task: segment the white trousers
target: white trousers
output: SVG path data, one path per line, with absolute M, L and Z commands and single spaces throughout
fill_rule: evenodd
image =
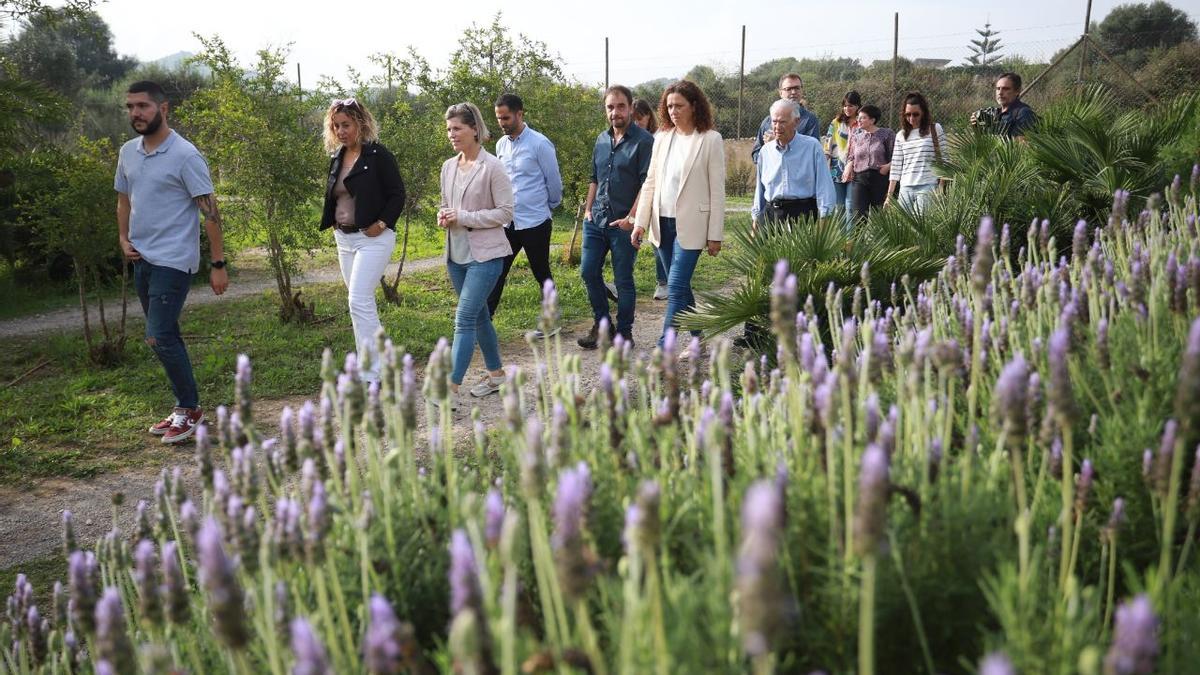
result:
M 362 376 L 365 381 L 378 382 L 380 375 L 379 355 L 376 350 L 375 335 L 381 327 L 376 302 L 375 291 L 391 258 L 396 242 L 396 232 L 389 228 L 377 237 L 369 237 L 361 232 L 347 234 L 335 229 L 334 233 L 342 276 L 348 290 L 348 303 L 360 365 L 369 360 L 369 366 L 362 369 Z

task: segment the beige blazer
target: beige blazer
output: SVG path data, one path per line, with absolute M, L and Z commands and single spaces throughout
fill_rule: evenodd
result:
M 701 135 L 684 164 L 676 206 L 677 240 L 682 248 L 691 250 L 704 249 L 709 241 L 723 241 L 725 202 L 725 165 L 723 139 L 716 130 L 708 130 Z M 655 189 L 659 182 L 670 143 L 676 131 L 672 130 L 656 133 L 648 175 L 642 186 L 634 223 L 649 233 L 649 241 L 656 246 L 660 244 L 658 200 Z
M 458 214 L 458 223 L 467 228 L 472 256 L 476 261 L 483 262 L 512 254 L 512 250 L 503 227 L 513 220 L 513 192 L 511 182 L 501 161 L 482 147 L 474 167 L 470 170 Z M 449 208 L 459 154 L 445 161 L 440 173 L 441 208 Z M 447 230 L 444 260 L 449 258 L 449 232 Z

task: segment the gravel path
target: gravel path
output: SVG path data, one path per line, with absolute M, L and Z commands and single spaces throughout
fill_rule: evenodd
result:
M 77 536 L 82 546 L 89 546 L 112 527 L 112 496 L 116 491 L 124 494 L 124 504 L 118 511 L 118 525 L 126 535 L 133 530 L 135 508 L 139 499 L 153 500 L 154 486 L 161 470 L 180 466 L 188 494 L 199 495 L 199 477 L 192 458 L 193 445 L 187 444 L 179 449 L 178 459 L 162 466 L 101 475 L 81 480 L 59 478 L 29 481 L 19 487 L 0 485 L 0 569 L 5 569 L 54 555 L 62 547 L 61 520 L 63 509 L 69 509 L 74 516 Z M 648 295 L 639 299 L 634 335 L 637 351 L 651 349 L 659 336 L 666 302 L 651 300 Z M 581 356 L 582 392 L 594 389 L 600 358 L 599 350 L 583 351 L 576 346 L 575 339 L 590 330 L 590 322 L 564 327 L 560 337 L 564 353 L 577 353 Z M 257 401 L 253 410 L 265 437 L 277 434 L 279 414 L 285 405 L 299 406 L 305 397 Z M 534 366 L 533 352 L 526 343 L 519 341 L 501 345 L 506 365 L 516 365 L 531 374 Z M 485 425 L 499 424 L 503 414 L 500 396 L 494 395 L 473 401 L 479 406 Z M 455 422 L 455 443 L 467 442 L 472 433 L 469 414 L 461 414 Z M 527 378 L 527 400 L 534 401 L 533 378 Z M 440 262 L 423 260 L 409 265 L 412 270 Z M 480 375 L 481 361 L 476 358 L 469 379 Z M 425 435 L 422 428 L 418 434 L 418 444 L 424 444 Z M 199 292 L 192 297 L 212 297 Z M 146 444 L 158 441 L 147 436 Z
M 0 339 L 31 336 L 52 332 L 77 330 L 82 322 L 80 310 L 77 306 L 0 321 Z M 235 298 L 250 296 L 276 289 L 275 278 L 255 271 L 233 279 L 225 294 L 216 297 L 207 287 L 197 286 L 190 290 L 184 307 L 203 305 Z M 298 287 L 306 283 L 325 283 L 342 281 L 340 271 L 335 265 L 300 273 L 293 278 L 293 286 Z M 438 256 L 416 260 L 408 260 L 405 264 L 405 274 L 422 271 L 438 267 L 442 264 L 442 258 Z M 131 293 L 128 318 L 131 323 L 140 323 L 143 319 L 136 297 Z M 119 309 L 119 298 L 106 299 L 106 307 Z M 388 277 L 393 277 L 399 263 L 391 263 L 386 272 Z

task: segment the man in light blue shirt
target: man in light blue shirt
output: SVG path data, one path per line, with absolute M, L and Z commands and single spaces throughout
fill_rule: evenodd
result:
M 755 229 L 761 218 L 784 221 L 794 219 L 828 215 L 836 203 L 836 194 L 826 158 L 818 140 L 796 133 L 800 117 L 798 104 L 791 100 L 779 99 L 770 108 L 771 128 L 775 138 L 762 146 L 757 167 L 755 195 L 750 212 Z
M 515 94 L 507 93 L 500 96 L 495 103 L 496 119 L 504 135 L 497 141 L 496 154 L 505 167 L 513 186 L 514 200 L 513 222 L 505 228 L 513 253 L 505 258 L 502 272 L 488 300 L 489 311 L 494 315 L 500 301 L 507 275 L 518 252 L 524 248 L 532 272 L 540 287 L 544 289 L 545 282 L 552 279 L 549 262 L 549 252 L 552 229 L 551 210 L 559 206 L 562 200 L 562 183 L 554 146 L 545 136 L 528 126 L 524 120 L 523 100 Z
M 801 118 L 799 104 L 792 100 L 780 99 L 770 107 L 772 139 L 764 144 L 758 157 L 755 196 L 751 207 L 752 227 L 757 232 L 760 220 L 783 222 L 814 218 L 828 215 L 837 202 L 835 189 L 823 150 L 819 141 L 797 132 Z M 735 346 L 765 348 L 769 345 L 769 335 L 762 326 L 747 321 L 742 336 L 734 340 Z

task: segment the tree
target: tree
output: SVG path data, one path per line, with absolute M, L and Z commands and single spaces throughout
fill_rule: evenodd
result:
M 221 196 L 226 225 L 250 239 L 264 242 L 276 280 L 282 321 L 312 319 L 311 306 L 306 306 L 292 287 L 300 251 L 313 251 L 322 239 L 313 216 L 313 200 L 321 194 L 325 167 L 317 127 L 310 119 L 312 107 L 301 92 L 283 76 L 287 53 L 281 49 L 263 49 L 249 73 L 241 68 L 219 37 L 200 38 L 205 51 L 197 58 L 214 72 L 214 84 L 196 92 L 181 109 L 180 118 L 193 129 L 195 142 L 207 156 L 213 171 L 217 193 Z
M 38 81 L 72 99 L 84 88 L 108 88 L 136 65 L 136 59 L 118 56 L 112 45 L 112 35 L 108 26 L 100 16 L 93 11 L 77 12 L 67 9 L 38 12 L 26 19 L 21 33 L 4 47 L 4 52 L 24 77 Z
M 35 152 L 29 158 L 30 165 L 42 169 L 49 179 L 49 184 L 28 192 L 28 200 L 22 204 L 22 221 L 36 236 L 40 245 L 48 252 L 65 252 L 70 257 L 79 297 L 85 341 L 91 361 L 101 365 L 115 364 L 123 354 L 126 341 L 126 329 L 128 265 L 120 264 L 121 274 L 120 319 L 114 322 L 107 315 L 102 291 L 108 287 L 108 276 L 113 268 L 111 260 L 116 252 L 116 226 L 113 214 L 114 195 L 112 187 L 116 161 L 116 150 L 106 138 L 95 142 L 81 137 L 75 147 L 65 151 L 52 149 Z M 99 322 L 99 333 L 91 323 L 89 296 L 94 296 Z
M 1186 41 L 1197 40 L 1197 28 L 1186 13 L 1161 0 L 1155 2 L 1120 5 L 1114 8 L 1097 27 L 1096 33 L 1101 46 L 1112 57 L 1122 57 L 1133 66 L 1139 67 L 1147 61 L 1149 52 L 1156 48 L 1169 48 Z
M 980 38 L 970 40 L 968 48 L 972 54 L 966 58 L 966 62 L 973 66 L 991 66 L 1002 58 L 1000 52 L 1002 48 L 1001 41 L 998 37 L 999 32 L 990 28 L 990 22 L 988 22 L 983 29 L 975 29 Z

